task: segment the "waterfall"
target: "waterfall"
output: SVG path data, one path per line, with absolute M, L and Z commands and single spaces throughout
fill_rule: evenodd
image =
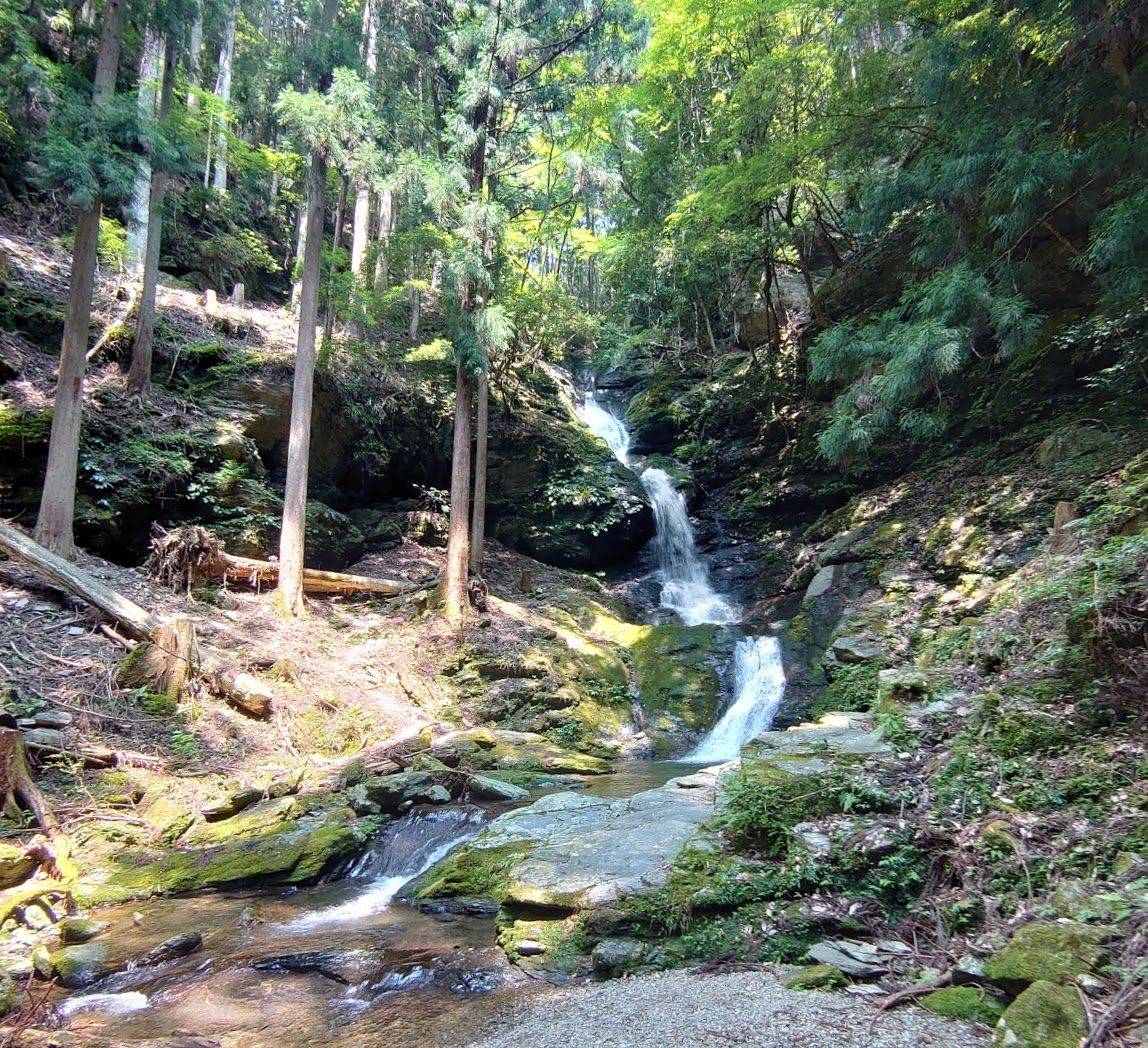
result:
M 685 500 L 665 471 L 655 467 L 641 469 L 629 458 L 630 436 L 622 420 L 598 404 L 592 394 L 587 394 L 579 415 L 590 430 L 603 439 L 620 462 L 637 473 L 649 497 L 655 517 L 655 549 L 662 583 L 660 606 L 673 611 L 686 626 L 706 624 L 731 625 L 740 622 L 741 610 L 713 587 L 706 563 L 698 552 Z M 740 638 L 734 650 L 734 684 L 732 705 L 685 760 L 692 762 L 719 762 L 737 758 L 742 745 L 770 727 L 784 692 L 785 678 L 779 643 L 774 636 Z
M 745 743 L 769 729 L 784 693 L 786 683 L 779 641 L 773 636 L 743 637 L 736 646 L 734 656 L 734 701 L 719 721 L 684 760 L 693 763 L 715 763 L 736 759 Z
M 351 872 L 351 878 L 368 881 L 364 888 L 345 902 L 304 914 L 291 923 L 292 928 L 301 929 L 323 924 L 353 921 L 379 912 L 386 908 L 403 886 L 438 862 L 457 847 L 477 834 L 488 819 L 480 808 L 450 807 L 413 813 L 388 824 L 373 847 L 364 855 Z

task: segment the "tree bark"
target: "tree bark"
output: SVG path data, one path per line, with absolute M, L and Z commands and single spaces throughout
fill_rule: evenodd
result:
M 390 189 L 383 189 L 379 195 L 378 240 L 379 250 L 376 262 L 374 278 L 374 288 L 376 292 L 386 291 L 389 283 L 389 273 L 388 252 L 389 240 L 394 228 L 394 207 L 393 194 Z
M 162 207 L 167 185 L 167 173 L 153 170 L 151 176 L 146 245 L 141 293 L 138 308 L 132 358 L 128 376 L 128 388 L 134 394 L 143 395 L 150 385 L 153 355 L 156 296 L 162 235 Z M 167 37 L 159 109 L 159 121 L 165 121 L 171 112 L 175 83 L 175 63 L 174 40 L 170 32 Z
M 189 112 L 198 112 L 200 101 L 198 93 L 201 87 L 201 66 L 204 29 L 203 22 L 203 4 L 201 0 L 195 6 L 195 12 L 190 31 L 188 58 L 188 84 L 189 88 L 186 103 Z
M 312 154 L 308 182 L 304 259 L 301 286 L 297 351 L 295 365 L 283 519 L 280 543 L 280 580 L 278 599 L 281 613 L 295 618 L 304 614 L 302 581 L 311 422 L 316 348 L 316 328 L 325 206 L 326 159 L 317 149 Z
M 443 608 L 448 621 L 460 622 L 468 604 L 469 520 L 471 404 L 472 399 L 469 375 L 460 363 L 456 368 L 456 398 L 454 422 L 449 529 L 446 562 L 443 579 Z
M 487 472 L 488 422 L 489 408 L 489 377 L 485 371 L 478 375 L 477 390 L 475 471 L 469 558 L 469 570 L 472 575 L 481 575 L 483 566 L 484 554 Z
M 216 92 L 221 104 L 221 112 L 217 122 L 216 145 L 213 186 L 218 191 L 225 191 L 227 187 L 228 165 L 228 145 L 227 132 L 229 120 L 228 110 L 230 105 L 232 77 L 238 7 L 238 0 L 232 0 L 229 7 L 225 27 L 223 45 L 220 53 Z
M 351 272 L 358 278 L 361 274 L 366 257 L 367 245 L 369 235 L 371 194 L 369 188 L 363 180 L 357 183 L 353 216 L 351 258 Z
M 36 528 L 37 541 L 54 552 L 69 559 L 75 555 L 73 528 L 84 375 L 92 305 L 102 200 L 98 194 L 89 207 L 79 214 L 76 226 L 67 306 L 44 485 Z M 97 111 L 104 109 L 114 92 L 127 0 L 106 0 L 105 10 L 93 87 L 92 106 Z
M 150 150 L 144 149 L 136 159 L 136 168 L 131 199 L 127 209 L 125 264 L 128 277 L 133 284 L 141 279 L 144 270 L 149 223 L 152 168 Z M 162 75 L 161 66 L 164 56 L 165 37 L 150 23 L 146 29 L 140 60 L 137 93 L 137 109 L 141 124 L 144 128 L 156 120 L 160 97 L 159 82 Z

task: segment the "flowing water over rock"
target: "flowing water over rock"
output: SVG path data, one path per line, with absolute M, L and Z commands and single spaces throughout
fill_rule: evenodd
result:
M 467 912 L 430 914 L 392 900 L 403 885 L 481 830 L 490 816 L 475 806 L 418 811 L 390 823 L 344 881 L 299 891 L 217 893 L 136 903 L 101 913 L 112 925 L 101 939 L 118 959 L 136 956 L 173 935 L 193 928 L 203 933 L 203 950 L 154 967 L 125 969 L 58 1003 L 57 1014 L 72 1030 L 113 1034 L 124 1041 L 168 1036 L 179 1029 L 222 1038 L 223 1045 L 263 1046 L 389 1044 L 411 1046 L 450 1041 L 445 1016 L 485 1009 L 476 999 L 507 985 L 513 976 L 495 943 L 496 928 L 488 915 Z
M 656 526 L 655 549 L 662 584 L 660 606 L 675 613 L 685 626 L 709 624 L 734 625 L 741 621 L 741 611 L 728 597 L 714 590 L 707 564 L 698 552 L 685 500 L 667 472 L 657 467 L 644 468 L 629 457 L 630 437 L 624 423 L 588 394 L 580 412 L 586 426 L 604 440 L 622 464 L 637 472 L 653 506 Z M 695 763 L 715 763 L 737 758 L 743 744 L 770 727 L 784 693 L 785 678 L 778 639 L 771 636 L 739 638 L 733 656 L 734 677 L 733 702 L 714 727 L 684 761 Z

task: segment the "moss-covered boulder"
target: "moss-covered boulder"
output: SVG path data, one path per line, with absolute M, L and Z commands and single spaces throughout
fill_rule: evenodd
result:
M 979 988 L 971 986 L 946 987 L 926 995 L 920 999 L 921 1006 L 943 1017 L 979 1022 L 991 1026 L 995 1024 L 1004 1012 L 1004 1006 L 1001 1001 Z
M 801 967 L 782 976 L 781 982 L 787 989 L 802 990 L 837 989 L 846 986 L 849 979 L 837 968 L 828 964 L 815 964 Z
M 686 626 L 674 623 L 641 627 L 631 645 L 636 689 L 646 717 L 645 731 L 652 741 L 657 755 L 666 757 L 688 734 L 705 731 L 716 722 L 721 688 L 719 668 L 729 657 L 728 632 L 715 625 Z
M 6 969 L 0 967 L 0 1017 L 13 1011 L 19 1006 L 21 999 L 20 993 L 16 986 L 12 976 Z
M 123 852 L 115 858 L 113 867 L 78 884 L 73 895 L 80 906 L 88 906 L 150 896 L 183 893 L 216 886 L 232 886 L 253 882 L 300 885 L 310 883 L 350 860 L 365 842 L 351 809 L 338 809 L 319 816 L 284 822 L 255 836 L 236 839 L 211 847 L 171 851 L 165 855 L 149 852 Z
M 557 774 L 603 774 L 610 771 L 610 763 L 605 759 L 563 748 L 555 744 L 541 734 L 488 728 L 479 728 L 451 733 L 436 742 L 435 751 L 455 750 L 459 753 L 463 764 L 475 770 L 524 771 L 542 771 Z
M 304 804 L 297 797 L 289 796 L 258 803 L 225 820 L 214 822 L 205 822 L 191 829 L 182 839 L 184 844 L 200 847 L 223 844 L 232 840 L 254 837 L 272 830 L 286 821 L 299 817 L 304 812 Z
M 1036 981 L 1005 1010 L 997 1025 L 991 1048 L 1077 1048 L 1088 1031 L 1087 1017 L 1075 988 L 1046 981 Z
M 1020 927 L 1006 947 L 986 962 L 985 975 L 988 980 L 1011 994 L 1018 994 L 1037 981 L 1063 983 L 1092 970 L 1098 965 L 1103 955 L 1104 932 L 1100 929 L 1079 923 L 1049 923 L 1039 922 Z
M 0 889 L 7 888 L 20 883 L 28 877 L 36 869 L 38 864 L 36 858 L 28 854 L 26 849 L 5 843 L 0 843 Z
M 56 925 L 62 945 L 75 945 L 85 943 L 97 937 L 110 927 L 109 922 L 73 916 L 64 918 Z
M 111 946 L 101 943 L 84 943 L 84 944 L 64 946 L 50 954 L 51 969 L 59 984 L 69 989 L 77 989 L 88 986 L 116 970 Z

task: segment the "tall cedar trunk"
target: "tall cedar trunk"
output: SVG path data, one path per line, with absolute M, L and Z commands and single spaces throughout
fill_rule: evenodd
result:
M 304 256 L 299 305 L 299 330 L 295 365 L 283 519 L 280 543 L 280 582 L 278 597 L 281 612 L 296 618 L 304 613 L 302 577 L 304 564 L 304 544 L 314 373 L 316 357 L 315 332 L 316 328 L 325 206 L 326 159 L 318 150 L 312 152 L 307 188 L 307 215 Z
M 225 191 L 227 187 L 228 163 L 228 144 L 227 131 L 229 120 L 228 110 L 230 106 L 233 60 L 234 56 L 238 0 L 232 0 L 228 12 L 224 35 L 223 45 L 220 53 L 216 92 L 220 102 L 221 113 L 217 123 L 215 166 L 212 186 L 217 190 Z
M 292 287 L 291 305 L 294 312 L 299 309 L 302 292 L 302 274 L 306 250 L 307 232 L 309 227 L 308 214 L 308 200 L 304 198 L 297 215 L 297 230 L 294 271 L 294 277 Z
M 379 195 L 378 243 L 379 247 L 374 277 L 374 288 L 376 292 L 386 291 L 389 283 L 388 244 L 394 228 L 394 205 L 393 194 L 390 189 L 384 188 Z
M 370 219 L 370 190 L 365 181 L 359 181 L 357 185 L 353 216 L 351 258 L 351 271 L 356 277 L 360 276 L 366 256 Z
M 349 184 L 349 178 L 344 175 L 341 180 L 339 193 L 336 208 L 332 247 L 337 249 L 341 247 L 344 233 L 347 200 Z M 332 267 L 328 284 L 328 299 L 324 319 L 323 332 L 324 344 L 328 345 L 333 336 L 335 317 L 334 295 L 332 287 L 334 272 Z
M 461 621 L 468 603 L 469 524 L 468 516 L 470 479 L 471 393 L 470 377 L 460 363 L 456 368 L 456 396 L 452 459 L 450 514 L 446 561 L 442 585 L 444 613 L 449 621 L 456 622 Z
M 469 557 L 469 570 L 472 575 L 480 575 L 482 571 L 484 554 L 487 470 L 488 419 L 489 397 L 489 379 L 486 371 L 478 375 L 476 397 L 476 444 L 474 486 Z
M 137 156 L 132 195 L 127 210 L 125 261 L 128 278 L 133 283 L 139 281 L 144 269 L 149 223 L 149 208 L 152 179 L 151 153 L 146 149 Z M 152 24 L 146 30 L 140 59 L 137 95 L 137 107 L 141 125 L 146 127 L 156 119 L 160 92 L 159 85 L 164 49 L 164 37 Z
M 153 171 L 150 180 L 149 210 L 142 286 L 137 315 L 132 358 L 128 376 L 128 387 L 131 392 L 143 395 L 150 383 L 153 353 L 156 291 L 162 235 L 162 209 L 167 183 L 167 173 Z M 170 114 L 173 102 L 175 75 L 174 37 L 169 32 L 166 42 L 159 109 L 159 118 L 162 123 Z
M 360 277 L 366 256 L 370 227 L 371 193 L 370 186 L 365 178 L 359 177 L 356 181 L 352 231 L 351 268 L 353 276 Z M 364 38 L 364 59 L 372 94 L 375 90 L 378 65 L 379 6 L 371 0 L 365 0 L 363 20 Z
M 201 0 L 195 6 L 195 12 L 190 31 L 188 57 L 188 92 L 186 104 L 189 111 L 194 112 L 198 110 L 200 101 L 198 93 L 201 87 L 202 76 L 201 72 L 202 52 L 204 31 L 203 18 L 203 4 Z
M 43 492 L 35 533 L 36 541 L 58 555 L 71 559 L 75 553 L 73 527 L 84 375 L 93 293 L 102 202 L 98 194 L 89 208 L 80 213 L 76 225 L 68 299 Z M 114 93 L 126 4 L 126 0 L 106 0 L 92 96 L 93 110 L 103 110 Z
M 314 374 L 316 359 L 315 335 L 325 216 L 326 156 L 319 150 L 313 148 L 307 184 L 307 218 L 304 231 L 303 267 L 299 303 L 299 327 L 294 379 L 283 518 L 280 543 L 279 607 L 285 615 L 297 617 L 304 613 L 303 584 L 305 528 Z M 319 34 L 325 38 L 333 24 L 338 0 L 324 0 Z M 319 89 L 324 92 L 330 83 L 330 71 L 320 80 Z

